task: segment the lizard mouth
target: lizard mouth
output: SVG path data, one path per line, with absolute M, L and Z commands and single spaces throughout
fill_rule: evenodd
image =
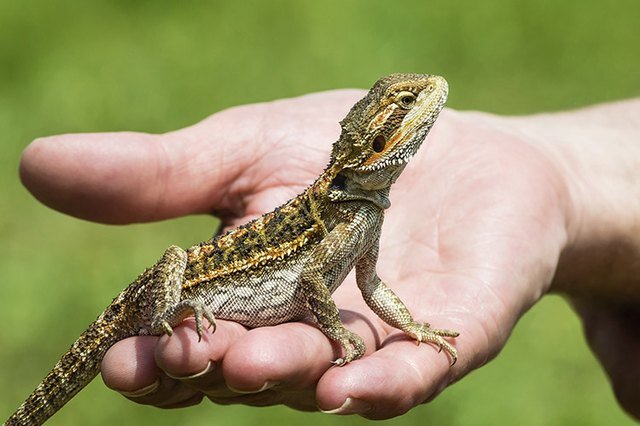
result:
M 439 76 L 429 76 L 429 82 L 432 90 L 423 89 L 416 99 L 415 106 L 407 113 L 398 129 L 387 142 L 384 152 L 370 157 L 359 169 L 363 171 L 370 171 L 379 170 L 391 165 L 400 165 L 408 162 L 417 151 L 421 145 L 445 104 L 448 93 L 448 85 L 445 79 Z

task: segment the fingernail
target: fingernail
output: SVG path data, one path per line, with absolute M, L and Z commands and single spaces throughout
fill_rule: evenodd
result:
M 149 385 L 139 389 L 132 391 L 125 391 L 119 390 L 118 392 L 124 396 L 130 398 L 137 398 L 145 396 L 151 394 L 157 390 L 160 384 L 160 380 L 156 379 L 153 383 Z
M 178 380 L 187 380 L 194 379 L 198 378 L 207 374 L 215 368 L 215 363 L 210 360 L 207 365 L 205 369 L 200 372 L 191 375 L 185 376 L 175 376 L 170 374 L 166 372 L 164 373 L 169 377 Z
M 236 393 L 243 394 L 253 394 L 261 392 L 269 389 L 279 384 L 278 382 L 270 381 L 266 381 L 261 388 L 260 388 L 256 390 L 242 390 L 236 389 L 228 385 L 227 384 L 228 389 Z
M 324 410 L 320 409 L 321 412 L 328 414 L 362 414 L 370 411 L 372 407 L 367 403 L 361 400 L 349 397 L 344 402 L 340 407 L 330 410 Z

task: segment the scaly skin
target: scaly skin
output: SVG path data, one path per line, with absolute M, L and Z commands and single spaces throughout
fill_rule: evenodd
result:
M 414 74 L 393 74 L 378 81 L 364 98 L 355 104 L 341 124 L 343 132 L 333 147 L 329 166 L 307 190 L 277 209 L 222 235 L 193 246 L 186 251 L 176 246 L 169 247 L 157 263 L 145 271 L 117 297 L 78 339 L 28 398 L 6 422 L 5 426 L 42 424 L 97 375 L 105 352 L 116 342 L 130 336 L 172 334 L 172 328 L 190 315 L 195 316 L 198 335 L 203 335 L 203 317 L 215 328 L 214 318 L 233 320 L 249 327 L 274 325 L 311 315 L 326 336 L 341 345 L 344 355 L 332 362 L 340 366 L 362 357 L 366 351 L 362 338 L 344 327 L 331 294 L 355 266 L 358 286 L 368 306 L 383 320 L 420 342 L 429 342 L 446 351 L 454 364 L 457 357 L 456 349 L 442 337 L 457 337 L 455 331 L 432 329 L 427 323 L 416 323 L 402 301 L 377 276 L 375 269 L 384 210 L 389 207 L 389 189 L 423 141 L 445 103 L 448 87 L 443 77 Z

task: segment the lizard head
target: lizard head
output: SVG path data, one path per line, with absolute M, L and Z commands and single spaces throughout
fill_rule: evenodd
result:
M 399 169 L 394 175 L 398 175 L 412 156 L 416 153 L 443 107 L 448 93 L 448 85 L 445 79 L 439 76 L 416 74 L 392 74 L 377 81 L 368 94 L 355 105 L 341 123 L 342 131 L 341 137 L 334 145 L 330 163 L 338 166 L 341 172 L 345 172 L 351 176 L 355 174 L 363 177 L 382 170 Z

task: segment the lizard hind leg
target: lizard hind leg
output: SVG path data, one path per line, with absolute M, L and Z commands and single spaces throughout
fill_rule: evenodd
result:
M 209 308 L 201 302 L 189 299 L 181 299 L 181 293 L 183 278 L 187 260 L 187 253 L 178 246 L 170 246 L 165 252 L 162 257 L 153 267 L 150 286 L 147 295 L 148 303 L 151 308 L 151 318 L 150 331 L 152 335 L 166 334 L 170 336 L 173 332 L 173 327 L 189 316 L 194 315 L 196 323 L 196 328 L 200 341 L 203 334 L 203 328 L 202 317 L 206 318 L 215 332 L 215 319 Z

